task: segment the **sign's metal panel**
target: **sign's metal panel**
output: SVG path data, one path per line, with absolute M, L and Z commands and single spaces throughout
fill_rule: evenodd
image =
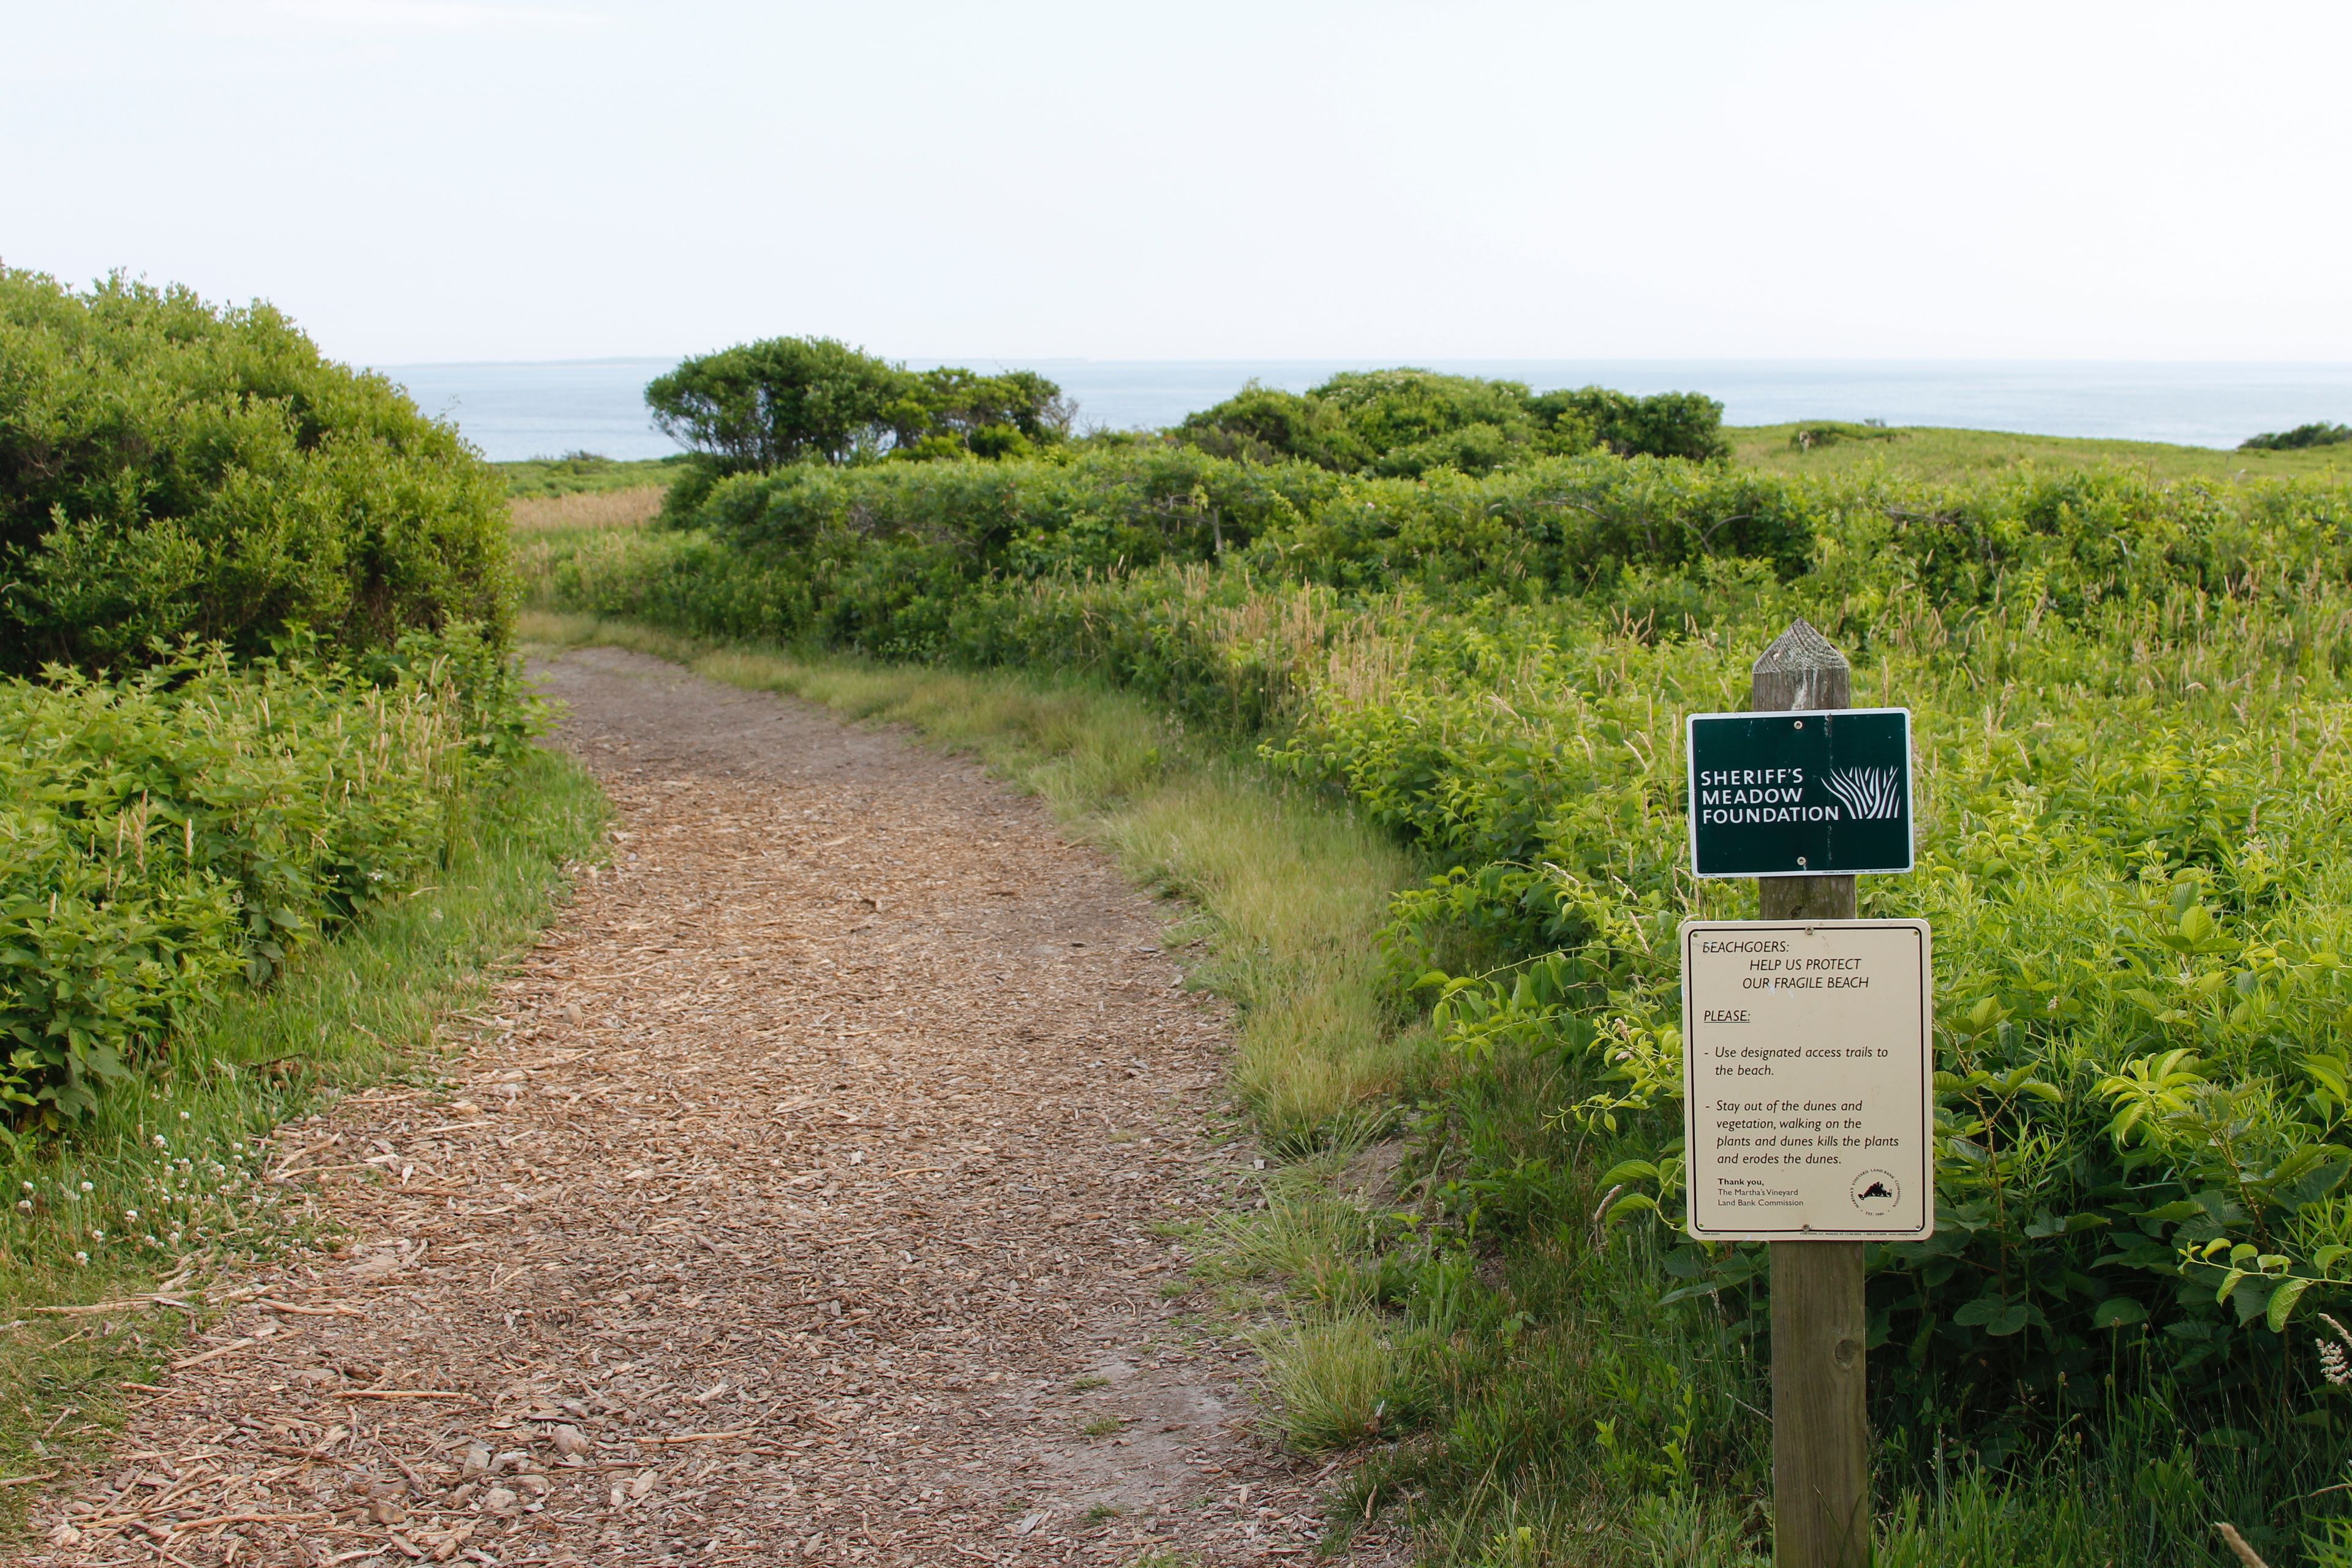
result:
M 1687 721 L 1688 820 L 1694 869 L 1701 877 L 1816 876 L 1910 871 L 1914 864 L 1910 710 L 1895 708 L 1690 715 Z
M 1924 920 L 1687 922 L 1682 928 L 1687 1232 L 1699 1240 L 1845 1239 L 1918 1240 L 1933 1233 L 1932 987 L 1929 927 Z

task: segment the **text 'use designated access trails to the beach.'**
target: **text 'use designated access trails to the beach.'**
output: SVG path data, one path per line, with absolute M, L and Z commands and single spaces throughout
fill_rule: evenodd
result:
M 1285 1561 L 1317 1537 L 1308 1471 L 1255 1436 L 1239 1352 L 1189 1323 L 1176 1230 L 1232 1203 L 1247 1164 L 1202 1136 L 1222 1103 L 1227 1028 L 1159 950 L 1160 918 L 1106 862 L 972 765 L 631 654 L 572 653 L 541 673 L 568 710 L 565 739 L 604 779 L 619 813 L 614 857 L 487 1013 L 450 1089 L 379 1089 L 278 1134 L 269 1169 L 353 1246 L 285 1258 L 184 1353 L 128 1428 L 114 1463 L 43 1503 L 24 1561 L 45 1563 L 1085 1563 Z

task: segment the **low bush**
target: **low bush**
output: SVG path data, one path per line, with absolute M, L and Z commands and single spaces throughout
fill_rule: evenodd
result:
M 501 484 L 449 428 L 426 418 L 388 381 L 328 362 L 286 318 L 268 306 L 215 309 L 184 289 L 158 289 L 116 279 L 78 295 L 40 274 L 0 268 L 0 674 L 30 674 L 49 662 L 117 673 L 145 663 L 156 643 L 216 642 L 239 658 L 264 653 L 289 633 L 304 632 L 345 653 L 394 645 L 405 631 L 471 623 L 502 638 L 513 596 Z
M 2265 433 L 2251 437 L 2241 443 L 2239 450 L 2295 450 L 2352 443 L 2352 426 L 2320 422 L 2307 424 L 2282 433 Z
M 1622 457 L 1673 458 L 1701 461 L 1720 459 L 1729 455 L 1728 442 L 1722 433 L 1722 405 L 1697 393 L 1673 393 L 1637 396 L 1597 386 L 1543 394 L 1529 404 L 1539 418 L 1555 429 L 1565 429 L 1572 420 L 1587 426 L 1602 447 Z
M 16 1128 L 59 1126 L 87 1114 L 101 1091 L 156 1052 L 188 1013 L 228 987 L 265 985 L 292 949 L 347 922 L 373 902 L 406 892 L 439 864 L 466 827 L 470 786 L 521 754 L 529 720 L 502 653 L 463 629 L 442 638 L 417 632 L 353 665 L 299 657 L 235 665 L 218 649 L 184 654 L 115 680 L 58 671 L 51 681 L 0 681 L 0 1106 Z
M 1543 460 L 1478 479 L 1448 471 L 1423 479 L 1343 477 L 1303 462 L 1254 464 L 1191 448 L 1145 445 L 1082 452 L 1059 461 L 793 468 L 723 480 L 686 520 L 738 563 L 717 573 L 698 601 L 751 617 L 699 628 L 731 636 L 807 637 L 888 657 L 962 657 L 957 640 L 977 635 L 992 595 L 1013 584 L 1089 581 L 1218 562 L 1255 582 L 1307 582 L 1350 598 L 1402 592 L 1445 605 L 1481 597 L 1602 599 L 1664 636 L 1712 623 L 1725 602 L 1717 584 L 1759 569 L 1778 582 L 1804 581 L 1864 638 L 1877 636 L 1882 615 L 1969 616 L 2024 592 L 2064 619 L 2188 584 L 2206 593 L 2276 592 L 2296 574 L 2352 567 L 2352 497 L 2339 487 L 2280 481 L 2245 487 L 2152 482 L 2133 473 L 2018 474 L 1971 485 L 1928 485 L 1873 474 L 1822 479 L 1765 475 L 1675 460 L 1592 456 Z M 762 583 L 755 616 L 741 591 L 752 577 Z
M 1477 477 L 1541 458 L 1604 449 L 1618 455 L 1711 459 L 1727 456 L 1719 403 L 1693 393 L 1639 397 L 1598 387 L 1535 395 L 1523 383 L 1454 375 L 1407 367 L 1341 374 L 1302 395 L 1247 384 L 1234 398 L 1191 416 L 1169 434 L 1214 455 L 1261 462 L 1296 460 L 1343 473 L 1417 478 L 1446 469 Z

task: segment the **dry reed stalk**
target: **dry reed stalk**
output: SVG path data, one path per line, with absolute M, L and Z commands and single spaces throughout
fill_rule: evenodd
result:
M 511 527 L 519 534 L 573 530 L 601 530 L 641 527 L 657 513 L 666 488 L 651 486 L 620 490 L 515 499 L 509 504 Z

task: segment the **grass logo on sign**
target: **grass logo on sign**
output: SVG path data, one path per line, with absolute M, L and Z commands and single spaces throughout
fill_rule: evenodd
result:
M 1694 868 L 1700 877 L 1759 877 L 1906 872 L 1914 867 L 1909 712 L 1904 708 L 1690 715 L 1688 722 L 1688 815 Z

